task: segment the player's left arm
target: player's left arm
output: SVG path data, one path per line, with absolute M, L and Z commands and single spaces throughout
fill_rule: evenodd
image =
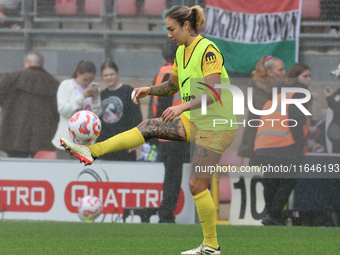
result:
M 213 98 L 211 96 L 207 96 L 207 105 L 209 105 L 219 100 L 218 96 L 221 96 L 221 88 L 215 88 L 215 84 L 221 84 L 221 80 L 220 76 L 222 72 L 223 64 L 223 58 L 220 52 L 211 45 L 207 47 L 207 48 L 203 56 L 202 64 L 201 69 L 202 67 L 202 72 L 205 80 L 205 84 L 208 85 L 208 91 L 210 91 Z M 196 109 L 201 108 L 201 104 L 202 96 L 197 97 L 197 98 L 186 103 L 186 110 L 192 110 Z M 213 88 L 214 92 L 209 88 Z M 215 90 L 218 95 L 215 94 Z

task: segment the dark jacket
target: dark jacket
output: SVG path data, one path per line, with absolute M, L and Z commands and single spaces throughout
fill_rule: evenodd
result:
M 337 89 L 333 95 L 329 96 L 326 98 L 328 105 L 329 108 L 333 110 L 333 118 L 334 122 L 340 125 L 340 100 L 338 101 L 335 100 L 335 96 L 340 95 L 340 88 L 338 89 Z
M 0 103 L 2 120 L 0 130 L 0 150 L 8 152 L 27 152 L 32 155 L 41 150 L 56 150 L 52 144 L 51 141 L 56 131 L 59 118 L 57 107 L 56 93 L 59 85 L 59 81 L 49 74 L 41 67 L 32 67 L 27 69 L 11 72 L 0 77 Z
M 238 156 L 243 157 L 250 157 L 253 153 L 254 144 L 257 128 L 248 126 L 248 120 L 253 119 L 260 119 L 261 116 L 256 115 L 249 111 L 246 119 L 244 131 L 243 132 L 241 144 L 238 151 Z M 259 80 L 256 82 L 253 80 L 251 84 L 253 89 L 253 104 L 254 108 L 258 110 L 262 110 L 265 103 L 268 101 L 273 85 L 272 83 L 260 82 L 261 80 Z

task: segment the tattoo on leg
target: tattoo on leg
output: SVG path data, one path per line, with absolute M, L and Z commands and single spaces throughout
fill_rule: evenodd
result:
M 149 119 L 144 121 L 137 126 L 137 127 L 145 139 L 146 141 L 152 138 L 158 138 L 177 141 L 186 141 L 187 137 L 186 132 L 184 126 L 179 117 L 177 117 L 171 122 L 165 122 L 160 118 Z
M 192 161 L 192 166 L 191 168 L 193 173 L 195 168 L 196 170 L 196 166 L 200 167 L 204 165 L 203 164 L 204 160 L 208 157 L 208 154 L 209 150 L 203 147 L 196 145 L 194 152 L 194 153 Z

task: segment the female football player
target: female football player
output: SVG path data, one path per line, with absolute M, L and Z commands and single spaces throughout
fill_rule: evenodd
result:
M 236 134 L 237 125 L 235 125 L 236 119 L 232 112 L 232 105 L 233 101 L 231 92 L 227 89 L 215 88 L 215 84 L 229 83 L 228 75 L 223 65 L 223 57 L 215 44 L 199 35 L 198 29 L 205 24 L 204 10 L 199 6 L 194 6 L 190 8 L 186 6 L 175 6 L 166 14 L 165 23 L 168 33 L 168 37 L 179 46 L 177 51 L 170 80 L 156 86 L 151 85 L 135 89 L 131 99 L 137 104 L 136 100 L 149 95 L 168 96 L 180 91 L 183 104 L 166 108 L 161 118 L 148 119 L 142 122 L 135 128 L 110 138 L 105 141 L 89 146 L 76 145 L 62 137 L 61 142 L 65 149 L 87 164 L 91 164 L 98 157 L 105 154 L 135 147 L 152 138 L 158 138 L 171 140 L 192 142 L 196 144 L 192 161 L 192 166 L 189 186 L 194 199 L 203 230 L 204 240 L 199 247 L 181 254 L 221 254 L 217 240 L 216 227 L 216 216 L 215 207 L 208 188 L 211 175 L 204 170 L 211 166 L 216 166 L 219 162 L 221 155 L 234 139 Z M 223 125 L 215 125 L 215 120 L 225 120 Z

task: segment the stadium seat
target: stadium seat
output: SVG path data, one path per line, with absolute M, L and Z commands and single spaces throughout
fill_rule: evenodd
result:
M 136 15 L 137 11 L 136 4 L 136 0 L 116 0 L 116 11 L 117 15 L 121 16 L 125 15 L 128 16 L 132 16 Z
M 220 160 L 219 165 L 224 166 L 229 165 L 238 167 L 243 165 L 243 158 L 238 156 L 237 153 L 237 151 L 232 151 L 226 150 L 222 155 L 221 159 Z
M 73 15 L 77 13 L 77 0 L 56 0 L 55 4 L 55 13 L 58 15 Z
M 38 151 L 33 157 L 33 158 L 38 159 L 57 159 L 57 155 L 56 151 L 46 151 L 40 150 L 42 151 Z
M 148 16 L 159 16 L 161 17 L 163 12 L 166 8 L 166 0 L 145 0 L 144 5 L 144 14 Z
M 122 218 L 124 223 L 126 222 L 126 218 L 131 215 L 136 215 L 140 216 L 142 224 L 143 223 L 150 223 L 150 217 L 153 215 L 157 215 L 158 213 L 159 208 L 151 207 L 152 208 L 146 207 L 126 207 L 125 209 L 124 207 L 124 212 Z
M 231 184 L 230 179 L 228 174 L 220 174 L 219 177 L 219 199 L 220 203 L 230 203 L 231 201 L 232 194 L 231 193 Z
M 302 3 L 301 18 L 304 19 L 315 19 L 320 18 L 320 1 L 322 0 L 303 0 Z
M 105 10 L 105 0 L 86 0 L 85 3 L 85 14 L 93 15 L 97 15 L 104 14 Z M 101 1 L 103 5 L 102 7 L 103 9 L 103 13 L 101 13 Z
M 228 174 L 220 174 L 219 177 L 219 199 L 220 203 L 230 203 L 232 195 L 231 192 L 231 186 L 230 179 Z M 243 158 L 238 156 L 236 151 L 232 151 L 226 150 L 222 155 L 222 156 L 219 163 L 220 166 L 229 166 L 227 165 L 239 167 L 243 165 Z

